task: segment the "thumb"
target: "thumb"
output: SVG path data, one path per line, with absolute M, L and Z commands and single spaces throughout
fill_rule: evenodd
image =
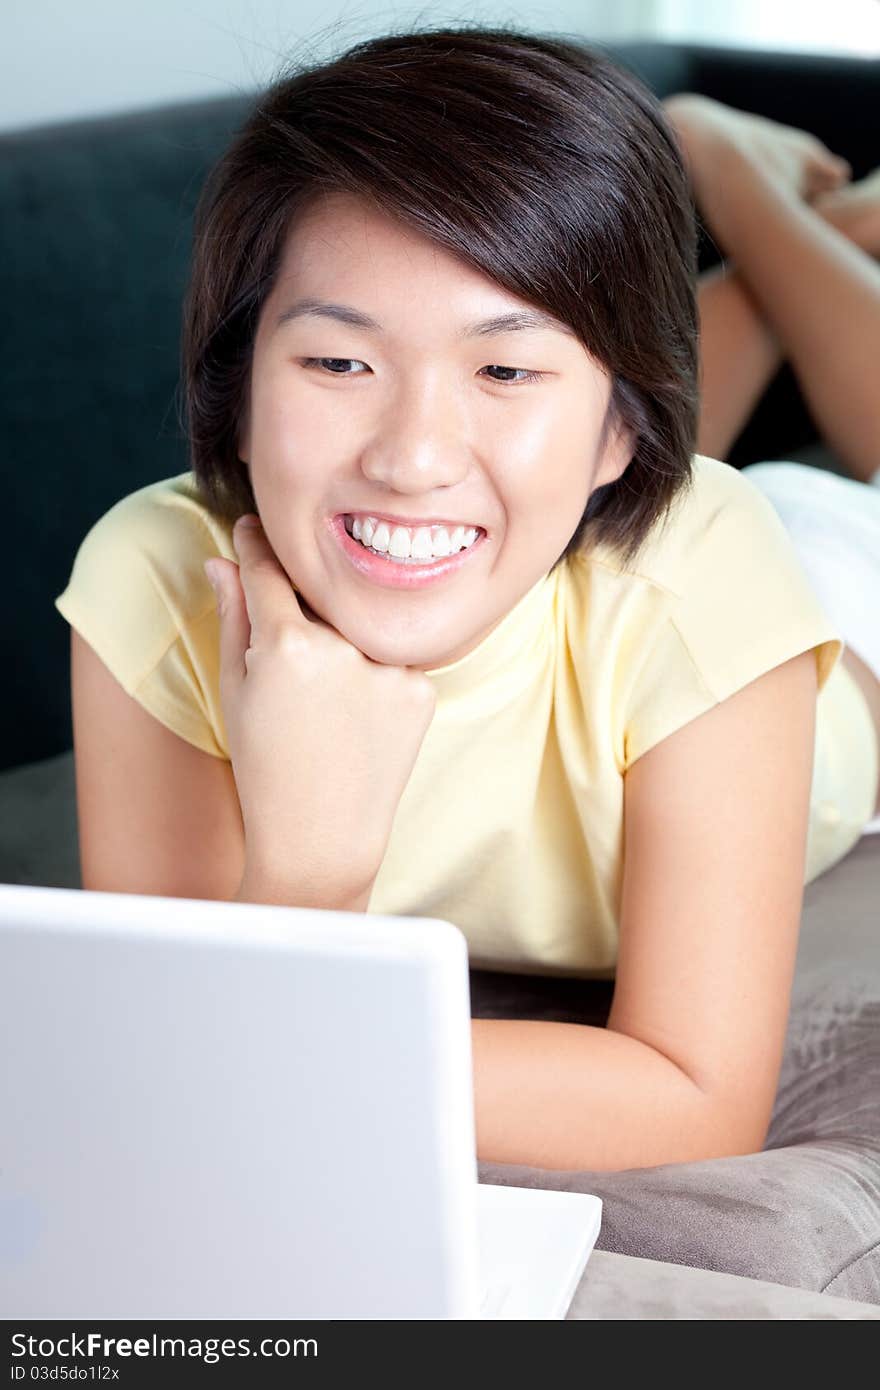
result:
M 204 572 L 217 598 L 218 617 L 220 625 L 220 667 L 221 675 L 225 672 L 233 672 L 243 679 L 246 674 L 244 655 L 250 644 L 251 628 L 243 589 L 239 577 L 239 567 L 235 562 L 212 558 L 203 565 Z

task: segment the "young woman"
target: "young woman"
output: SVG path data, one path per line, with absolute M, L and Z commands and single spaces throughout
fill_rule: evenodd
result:
M 193 470 L 123 497 L 87 535 L 58 608 L 71 623 L 74 727 L 83 887 L 447 918 L 464 931 L 474 967 L 616 980 L 608 1028 L 534 1021 L 474 1020 L 472 1031 L 479 1158 L 555 1168 L 610 1170 L 754 1151 L 765 1141 L 783 1048 L 804 884 L 847 854 L 875 810 L 878 788 L 877 735 L 863 690 L 840 659 L 844 635 L 818 600 L 780 515 L 747 475 L 696 452 L 698 361 L 694 218 L 680 140 L 699 185 L 701 152 L 636 80 L 580 46 L 505 30 L 466 28 L 381 37 L 273 85 L 209 177 L 198 211 L 182 353 Z M 761 183 L 768 209 L 782 198 L 796 225 L 797 178 L 777 195 Z M 786 348 L 787 320 L 774 290 L 764 313 Z M 741 139 L 723 157 L 739 170 L 750 162 Z M 748 274 L 748 237 L 737 225 L 737 257 Z M 202 568 L 213 558 L 220 609 Z

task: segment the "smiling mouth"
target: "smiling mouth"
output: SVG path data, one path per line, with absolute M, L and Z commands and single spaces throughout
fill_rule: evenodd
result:
M 400 528 L 410 533 L 422 530 L 432 531 L 443 530 L 448 549 L 431 550 L 427 555 L 401 555 L 391 552 L 390 543 L 397 526 L 383 519 L 379 523 L 387 528 L 389 544 L 383 549 L 375 547 L 363 539 L 363 521 L 359 518 L 359 535 L 355 535 L 355 518 L 350 514 L 343 514 L 342 518 L 345 531 L 354 542 L 369 553 L 401 565 L 427 565 L 454 558 L 463 552 L 471 549 L 486 533 L 480 526 L 465 526 L 460 523 L 451 526 L 439 524 L 405 527 L 399 522 Z M 377 526 L 371 534 L 376 534 Z M 457 541 L 452 541 L 457 534 Z

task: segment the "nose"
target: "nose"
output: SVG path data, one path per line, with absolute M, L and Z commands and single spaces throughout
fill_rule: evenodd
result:
M 423 384 L 401 387 L 361 452 L 361 468 L 365 476 L 389 493 L 424 495 L 435 489 L 453 486 L 465 478 L 470 466 L 470 452 L 466 440 L 466 425 L 460 403 L 456 403 L 452 393 L 437 384 L 429 386 Z

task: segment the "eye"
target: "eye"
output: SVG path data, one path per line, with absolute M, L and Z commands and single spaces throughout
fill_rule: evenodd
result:
M 332 375 L 343 376 L 361 375 L 364 373 L 341 370 L 346 364 L 358 361 L 357 359 L 324 358 L 303 358 L 303 367 L 318 367 Z M 540 380 L 546 373 L 532 371 L 494 364 L 490 364 L 484 371 L 499 371 L 505 373 L 519 373 L 520 381 L 513 381 L 491 377 L 489 378 L 499 384 L 508 384 L 517 385 Z M 362 361 L 358 365 L 367 366 Z M 327 364 L 326 370 L 323 364 Z
M 519 372 L 521 378 L 519 382 L 502 381 L 498 384 L 523 384 L 527 382 L 537 381 L 545 375 L 544 373 L 493 364 L 483 370 L 490 371 L 495 370 L 507 373 Z M 493 377 L 489 379 L 494 381 L 499 379 Z
M 320 366 L 323 364 L 332 364 L 329 369 L 330 373 L 342 376 L 363 374 L 337 370 L 340 366 L 344 367 L 346 363 L 350 363 L 358 360 L 354 359 L 343 359 L 328 357 L 323 358 L 311 358 L 303 359 L 303 366 L 308 367 Z M 367 364 L 360 363 L 361 367 Z

